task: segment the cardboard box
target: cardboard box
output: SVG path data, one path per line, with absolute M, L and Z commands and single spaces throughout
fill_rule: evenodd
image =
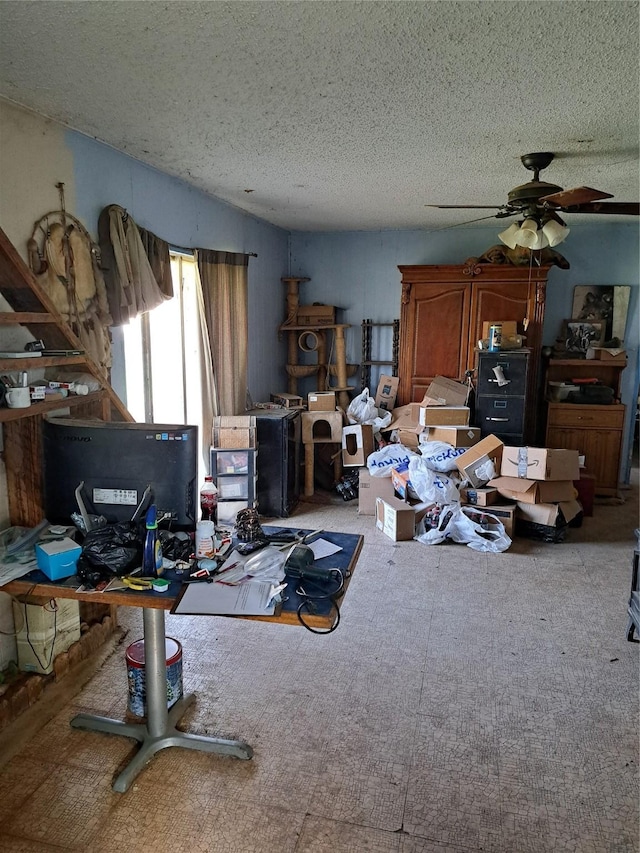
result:
M 414 503 L 419 502 L 420 498 L 415 491 L 411 483 L 407 464 L 395 468 L 391 468 L 391 477 L 390 477 L 395 495 L 404 501 Z
M 449 426 L 441 425 L 439 426 L 429 426 L 426 430 L 426 437 L 428 441 L 441 441 L 449 444 L 456 448 L 466 447 L 470 447 L 474 445 L 480 440 L 481 432 L 480 428 L 474 427 Z
M 379 379 L 378 385 L 375 397 L 375 405 L 380 409 L 387 411 L 392 411 L 395 405 L 399 383 L 399 377 L 381 375 Z
M 336 394 L 332 391 L 315 391 L 308 394 L 307 406 L 309 411 L 326 411 L 333 412 L 336 408 Z
M 469 389 L 466 385 L 442 376 L 436 376 L 428 387 L 423 401 L 423 405 L 428 406 L 465 406 L 467 403 Z
M 303 398 L 297 395 L 285 393 L 272 393 L 270 396 L 270 401 L 286 408 L 303 408 Z
M 429 508 L 429 504 L 422 503 L 412 506 L 396 497 L 385 499 L 378 497 L 376 501 L 376 527 L 394 541 L 406 541 L 414 538 L 417 524 Z
M 318 411 L 308 412 L 303 411 L 301 414 L 302 426 L 302 443 L 336 443 L 341 444 L 342 440 L 343 414 L 339 411 Z
M 367 457 L 375 450 L 375 443 L 374 439 L 373 426 L 369 424 L 343 426 L 342 435 L 342 460 L 343 466 L 362 466 L 366 464 Z
M 256 416 L 218 416 L 214 418 L 213 435 L 213 446 L 217 448 L 229 449 L 236 448 L 256 448 Z
M 500 520 L 505 528 L 506 534 L 511 538 L 513 538 L 515 529 L 515 523 L 517 511 L 517 503 L 511 504 L 496 504 L 491 506 L 488 510 L 488 514 L 494 516 Z
M 482 439 L 455 460 L 459 471 L 469 482 L 471 486 L 475 488 L 485 485 L 487 481 L 481 474 L 481 469 L 489 460 L 493 461 L 496 473 L 500 471 L 503 448 L 503 442 L 494 435 L 489 435 Z
M 466 406 L 448 406 L 421 406 L 419 416 L 419 424 L 423 426 L 444 426 L 448 425 L 457 426 L 468 426 L 470 418 L 470 409 Z
M 586 353 L 586 360 L 592 360 L 605 361 L 611 363 L 621 363 L 625 364 L 627 359 L 626 352 L 624 349 L 619 349 L 599 347 L 588 347 Z
M 419 450 L 419 446 L 424 429 L 424 427 L 418 426 L 414 428 L 403 428 L 397 429 L 397 439 L 400 444 L 415 451 Z
M 531 480 L 514 477 L 500 477 L 490 480 L 489 485 L 495 487 L 502 496 L 508 499 L 528 504 L 570 501 L 575 498 L 575 489 L 571 480 L 565 481 L 545 481 Z
M 394 489 L 390 476 L 373 477 L 367 467 L 360 468 L 359 476 L 358 515 L 376 515 L 376 499 L 379 497 L 386 500 L 394 497 Z
M 489 328 L 493 325 L 501 325 L 502 329 L 501 336 L 503 340 L 516 337 L 518 333 L 517 325 L 517 321 L 494 320 L 496 321 L 483 321 L 482 330 L 482 339 L 489 339 Z
M 296 325 L 303 326 L 313 327 L 326 326 L 335 324 L 336 308 L 333 306 L 314 304 L 312 305 L 306 305 L 298 306 Z
M 531 504 L 518 501 L 516 514 L 517 518 L 547 526 L 561 526 L 568 523 L 582 511 L 582 507 L 576 499 L 555 503 L 543 503 Z
M 413 429 L 420 426 L 420 413 L 421 403 L 410 403 L 403 406 L 392 409 L 392 420 L 384 432 L 395 429 L 405 429 L 403 428 Z
M 54 581 L 70 577 L 76 573 L 77 562 L 82 550 L 81 546 L 68 537 L 64 537 L 61 539 L 43 543 L 37 543 L 35 547 L 36 559 L 38 567 L 50 580 Z
M 464 488 L 460 490 L 461 502 L 476 506 L 485 507 L 497 502 L 499 494 L 496 488 L 492 487 L 480 487 L 478 488 Z
M 553 449 L 530 447 L 518 447 L 504 446 L 500 471 L 501 476 L 525 478 L 532 480 L 545 480 L 554 481 L 579 479 L 580 474 L 578 450 L 562 449 Z

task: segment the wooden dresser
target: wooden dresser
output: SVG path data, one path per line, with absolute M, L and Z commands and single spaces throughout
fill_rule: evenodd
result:
M 585 404 L 569 402 L 548 402 L 545 446 L 552 448 L 567 448 L 576 450 L 585 457 L 586 470 L 595 477 L 595 489 L 597 494 L 611 496 L 617 495 L 625 419 L 626 406 L 619 402 L 621 373 L 626 363 L 610 363 L 592 360 L 550 359 L 546 370 L 547 388 L 549 382 L 594 377 L 614 389 L 614 403 L 602 405 Z

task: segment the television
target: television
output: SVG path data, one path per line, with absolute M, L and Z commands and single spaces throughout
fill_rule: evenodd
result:
M 103 515 L 109 523 L 130 520 L 136 511 L 143 520 L 146 509 L 152 502 L 156 505 L 159 519 L 165 515 L 165 526 L 173 530 L 194 530 L 197 518 L 196 487 L 198 450 L 198 427 L 194 425 L 177 425 L 119 422 L 50 417 L 43 419 L 42 449 L 44 509 L 47 520 L 52 523 L 69 524 L 73 513 L 80 512 L 75 490 L 84 482 L 81 493 L 88 515 Z

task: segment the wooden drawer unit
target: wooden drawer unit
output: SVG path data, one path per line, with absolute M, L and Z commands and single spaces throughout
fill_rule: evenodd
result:
M 608 406 L 584 406 L 576 404 L 564 404 L 550 403 L 548 409 L 548 419 L 545 443 L 547 447 L 575 449 L 586 458 L 586 468 L 596 478 L 595 489 L 597 494 L 613 496 L 617 494 L 625 410 L 625 406 L 619 404 Z
M 606 406 L 598 405 L 590 405 L 551 403 L 548 410 L 548 426 L 570 427 L 583 428 L 587 427 L 592 428 L 622 429 L 624 424 L 625 406 L 616 404 Z

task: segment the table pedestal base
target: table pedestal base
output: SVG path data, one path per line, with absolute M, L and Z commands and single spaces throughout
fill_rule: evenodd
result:
M 73 728 L 96 731 L 133 738 L 141 743 L 139 751 L 114 782 L 113 789 L 120 793 L 126 792 L 133 781 L 155 753 L 162 749 L 173 746 L 233 756 L 240 759 L 250 759 L 253 754 L 252 748 L 245 742 L 183 732 L 176 729 L 175 725 L 195 700 L 195 694 L 189 694 L 177 701 L 169 711 L 166 704 L 166 670 L 164 620 L 164 611 L 146 608 L 143 612 L 145 652 L 145 674 L 147 698 L 147 723 L 126 723 L 122 721 L 94 715 L 80 714 L 74 717 L 70 723 Z

